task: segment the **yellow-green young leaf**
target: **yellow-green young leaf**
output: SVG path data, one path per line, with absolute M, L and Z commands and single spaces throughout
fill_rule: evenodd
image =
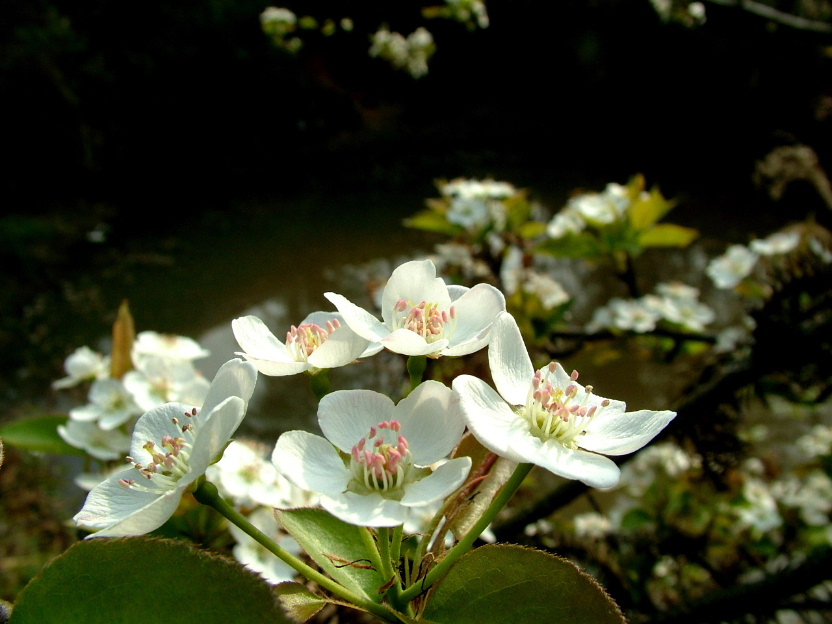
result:
M 636 229 L 643 229 L 649 227 L 663 218 L 676 204 L 676 202 L 665 199 L 658 190 L 654 188 L 647 197 L 639 197 L 633 201 L 628 212 L 630 224 Z
M 367 528 L 349 524 L 340 520 L 322 509 L 298 508 L 299 509 L 275 510 L 275 517 L 280 525 L 287 531 L 327 574 L 349 589 L 371 600 L 378 600 L 378 590 L 388 579 L 383 579 L 381 574 L 373 564 L 372 557 L 376 554 L 368 551 L 368 544 L 372 544 L 373 539 Z
M 507 198 L 503 202 L 506 208 L 507 216 L 507 221 L 510 229 L 515 229 L 521 226 L 531 218 L 532 209 L 532 205 L 528 200 L 525 192 L 519 191 L 512 196 Z
M 145 537 L 109 538 L 79 541 L 51 562 L 21 592 L 13 607 L 10 624 L 65 624 L 69 623 L 102 624 L 163 621 L 169 624 L 226 624 L 230 622 L 237 624 L 289 624 L 271 587 L 262 578 L 233 559 L 209 553 L 186 541 Z
M 57 427 L 66 423 L 69 418 L 65 415 L 48 415 L 20 420 L 9 424 L 0 429 L 0 433 L 7 443 L 13 446 L 31 451 L 63 455 L 80 455 L 85 454 L 82 450 L 72 446 L 63 440 L 57 432 Z
M 503 624 L 507 623 L 548 624 L 555 622 L 574 624 L 624 624 L 625 620 L 619 608 L 598 582 L 569 561 L 544 552 L 514 545 L 487 545 L 464 555 L 437 584 L 424 613 L 427 619 L 443 624 Z
M 301 623 L 305 622 L 312 617 L 323 608 L 327 601 L 308 590 L 304 585 L 294 582 L 284 582 L 276 585 L 275 590 L 281 605 L 289 619 L 294 622 Z
M 535 252 L 557 257 L 582 258 L 593 258 L 601 253 L 600 241 L 595 237 L 589 234 L 582 233 L 580 234 L 567 236 L 557 239 L 548 239 L 538 244 L 534 249 Z
M 408 227 L 452 236 L 461 233 L 464 229 L 460 226 L 449 222 L 444 215 L 430 210 L 426 210 L 416 214 L 411 217 L 404 220 L 404 225 Z
M 520 237 L 527 239 L 533 239 L 546 234 L 547 224 L 539 221 L 529 221 L 520 225 L 517 231 Z
M 673 224 L 657 224 L 644 231 L 639 235 L 639 242 L 642 247 L 685 247 L 695 240 L 699 236 L 699 232 L 695 229 Z
M 131 353 L 136 334 L 134 321 L 129 309 L 128 301 L 124 300 L 120 307 L 112 329 L 113 343 L 111 353 L 111 376 L 116 379 L 121 379 L 133 366 Z

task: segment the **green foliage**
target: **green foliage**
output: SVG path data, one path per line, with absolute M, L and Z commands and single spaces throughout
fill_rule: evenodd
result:
M 261 578 L 233 560 L 201 550 L 184 541 L 139 537 L 135 538 L 101 539 L 79 542 L 57 558 L 24 588 L 14 606 L 10 624 L 53 624 L 82 621 L 88 624 L 115 624 L 121 622 L 152 621 L 160 617 L 171 624 L 199 622 L 203 624 L 252 624 L 289 622 L 283 614 L 272 590 Z
M 522 622 L 526 624 L 550 624 L 553 620 L 573 624 L 621 624 L 625 621 L 618 607 L 594 579 L 566 560 L 544 552 L 512 545 L 488 545 L 475 550 L 461 558 L 437 586 L 425 611 L 425 616 L 428 620 L 445 624 L 500 624 L 508 622 Z
M 70 445 L 61 438 L 57 431 L 57 427 L 66 423 L 69 418 L 65 415 L 48 415 L 39 417 L 24 419 L 7 425 L 0 430 L 0 434 L 7 444 L 31 451 L 62 455 L 83 455 L 84 451 Z
M 378 590 L 388 579 L 384 579 L 372 560 L 367 557 L 373 556 L 366 545 L 372 543 L 373 538 L 368 529 L 343 522 L 322 509 L 301 508 L 303 509 L 275 510 L 275 516 L 280 524 L 301 546 L 327 574 L 346 587 L 371 600 L 378 601 L 380 595 Z
M 292 621 L 301 623 L 306 621 L 315 615 L 327 602 L 327 601 L 308 590 L 304 585 L 294 582 L 284 582 L 276 586 L 275 590 L 281 605 L 285 611 L 288 618 Z

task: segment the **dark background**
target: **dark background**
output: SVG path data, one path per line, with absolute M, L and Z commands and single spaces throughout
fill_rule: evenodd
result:
M 145 280 L 182 281 L 183 303 L 135 306 L 139 328 L 184 333 L 204 330 L 240 311 L 212 296 L 210 275 L 233 270 L 234 260 L 221 240 L 201 245 L 196 232 L 239 230 L 242 219 L 271 217 L 295 236 L 339 236 L 339 224 L 357 221 L 356 245 L 364 245 L 385 217 L 362 207 L 365 194 L 386 194 L 388 221 L 398 223 L 434 194 L 436 177 L 493 177 L 531 188 L 555 209 L 577 187 L 597 190 L 640 173 L 679 203 L 672 220 L 729 241 L 746 242 L 750 231 L 763 236 L 785 221 L 829 213 L 808 184 L 796 185 L 781 202 L 773 202 L 751 182 L 755 162 L 777 144 L 807 143 L 828 163 L 832 87 L 828 49 L 832 37 L 779 26 L 735 8 L 707 4 L 707 24 L 695 29 L 660 21 L 647 0 L 489 0 L 490 28 L 471 32 L 455 21 L 422 19 L 418 2 L 294 2 L 284 6 L 319 18 L 351 16 L 356 30 L 326 38 L 309 32 L 298 56 L 277 48 L 260 30 L 259 15 L 268 3 L 238 0 L 169 3 L 151 0 L 138 5 L 106 1 L 0 0 L 0 83 L 3 111 L 0 121 L 0 395 L 13 403 L 60 377 L 68 351 L 108 332 L 121 297 L 133 295 L 150 266 L 156 275 Z M 417 80 L 368 55 L 369 35 L 383 22 L 406 35 L 422 24 L 431 29 L 438 47 L 428 75 Z M 185 255 L 204 259 L 199 279 L 176 271 Z M 102 231 L 105 243 L 90 242 L 89 231 Z
M 781 27 L 736 9 L 708 4 L 708 23 L 696 29 L 661 23 L 646 0 L 568 1 L 491 0 L 489 29 L 469 32 L 458 22 L 421 19 L 417 2 L 322 2 L 286 3 L 300 14 L 354 18 L 356 31 L 327 38 L 308 36 L 306 48 L 296 57 L 277 49 L 260 30 L 258 15 L 268 4 L 249 1 L 145 2 L 140 7 L 101 0 L 83 3 L 3 0 L 1 79 L 3 102 L 0 186 L 7 212 L 45 210 L 78 199 L 115 203 L 122 214 L 170 204 L 184 217 L 208 198 L 291 191 L 309 184 L 400 186 L 473 171 L 549 171 L 554 178 L 569 175 L 618 179 L 639 171 L 671 190 L 697 187 L 699 192 L 748 184 L 753 161 L 778 142 L 799 140 L 824 153 L 830 125 L 818 110 L 830 96 L 829 59 L 821 51 L 830 38 Z M 429 74 L 418 81 L 367 55 L 368 36 L 383 20 L 406 35 L 422 23 L 432 30 L 438 46 Z

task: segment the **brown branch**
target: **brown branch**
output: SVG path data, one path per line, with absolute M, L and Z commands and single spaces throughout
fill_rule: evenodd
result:
M 796 29 L 821 33 L 832 33 L 832 24 L 825 22 L 802 17 L 789 13 L 781 11 L 772 7 L 753 0 L 709 0 L 710 2 L 724 6 L 737 7 L 780 24 Z

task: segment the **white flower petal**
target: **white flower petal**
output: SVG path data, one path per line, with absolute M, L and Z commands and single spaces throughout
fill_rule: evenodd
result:
M 429 343 L 420 335 L 408 329 L 401 328 L 391 333 L 379 341 L 383 346 L 389 350 L 401 354 L 411 356 L 429 355 L 441 351 L 447 347 L 449 341 L 445 338 Z
M 227 398 L 232 396 L 241 398 L 246 406 L 253 393 L 257 377 L 257 369 L 252 363 L 236 358 L 224 363 L 217 372 L 211 384 L 200 412 L 206 414 L 218 404 Z
M 528 354 L 519 328 L 513 316 L 507 312 L 500 315 L 492 328 L 488 352 L 489 366 L 496 388 L 510 405 L 525 405 L 534 373 L 534 369 Z
M 170 402 L 148 411 L 139 418 L 134 427 L 129 455 L 137 462 L 144 464 L 152 463 L 151 456 L 143 446 L 149 441 L 160 442 L 163 436 L 168 435 L 175 438 L 181 436 L 182 432 L 180 427 L 172 422 L 177 418 L 183 425 L 187 420 L 186 413 L 190 413 L 192 406 L 181 403 Z
M 347 326 L 342 326 L 329 335 L 325 341 L 308 358 L 308 363 L 317 368 L 324 369 L 340 367 L 355 361 L 363 353 L 370 343 L 367 339 L 360 336 Z
M 245 416 L 246 406 L 242 399 L 236 396 L 230 396 L 207 415 L 195 431 L 196 435 L 193 445 L 193 449 L 189 461 L 189 467 L 195 478 L 201 475 L 227 444 Z
M 440 382 L 430 380 L 422 383 L 396 405 L 393 417 L 402 424 L 401 434 L 408 440 L 413 462 L 419 465 L 429 465 L 447 456 L 458 445 L 464 431 L 465 423 L 454 403 L 457 399 L 452 390 Z
M 401 504 L 408 507 L 418 507 L 428 505 L 445 498 L 462 485 L 470 472 L 471 464 L 471 457 L 460 457 L 446 461 L 429 475 L 414 483 L 410 484 L 406 487 L 404 496 L 400 500 Z
M 341 295 L 332 292 L 328 292 L 323 295 L 336 307 L 343 317 L 346 324 L 356 333 L 371 342 L 379 342 L 390 333 L 390 329 L 383 323 L 377 319 L 364 309 L 354 304 Z
M 232 330 L 235 338 L 243 351 L 242 355 L 246 356 L 250 360 L 263 360 L 281 362 L 294 361 L 284 344 L 276 338 L 260 318 L 251 315 L 232 320 Z
M 506 308 L 505 298 L 499 290 L 488 284 L 481 283 L 474 286 L 453 303 L 456 310 L 457 324 L 453 333 L 447 355 L 464 355 L 474 352 L 488 343 L 488 334 L 495 320 Z
M 318 422 L 325 437 L 343 452 L 350 453 L 353 447 L 362 438 L 367 436 L 371 427 L 394 418 L 394 403 L 388 396 L 369 390 L 342 390 L 329 393 L 321 399 L 318 409 Z
M 87 537 L 122 536 L 141 535 L 157 529 L 174 513 L 181 499 L 184 489 L 176 488 L 161 495 L 119 485 L 119 479 L 125 477 L 122 472 L 95 486 L 88 495 L 82 510 L 73 517 L 77 525 L 101 530 Z
M 554 473 L 564 478 L 579 480 L 591 487 L 604 489 L 612 487 L 618 483 L 620 476 L 620 470 L 614 462 L 605 456 L 577 449 L 568 449 L 555 440 L 542 441 L 531 435 L 521 437 L 516 436 L 511 439 L 511 446 L 517 456 L 526 457 L 523 461 L 533 463 Z
M 588 426 L 585 434 L 579 441 L 580 446 L 588 450 L 611 455 L 620 455 L 633 452 L 641 448 L 649 442 L 676 416 L 675 412 L 665 410 L 661 411 L 642 410 L 633 412 L 619 413 L 608 408 L 599 410 Z
M 527 462 L 531 460 L 513 452 L 508 444 L 511 434 L 522 421 L 490 386 L 480 379 L 469 375 L 462 375 L 455 378 L 452 385 L 459 398 L 458 406 L 468 427 L 480 443 L 491 451 L 512 461 Z
M 417 305 L 423 301 L 439 304 L 439 310 L 447 310 L 450 306 L 451 300 L 447 286 L 441 278 L 436 277 L 436 268 L 431 260 L 415 260 L 401 264 L 393 271 L 384 288 L 381 307 L 383 320 L 386 326 L 392 329 L 392 314 L 398 301 L 403 300 L 413 305 Z
M 284 433 L 279 437 L 272 455 L 272 462 L 278 471 L 296 486 L 305 490 L 329 496 L 338 496 L 345 490 L 351 478 L 351 474 L 331 443 L 319 436 L 303 431 L 290 431 Z
M 322 496 L 320 502 L 325 509 L 343 521 L 360 526 L 383 527 L 391 527 L 403 524 L 408 515 L 408 509 L 396 501 L 385 499 L 378 494 L 361 495 L 350 492 L 346 492 L 337 496 Z
M 301 373 L 311 369 L 312 365 L 307 362 L 289 361 L 265 360 L 256 358 L 244 353 L 239 352 L 236 354 L 241 355 L 255 366 L 260 373 L 269 376 L 289 376 Z

